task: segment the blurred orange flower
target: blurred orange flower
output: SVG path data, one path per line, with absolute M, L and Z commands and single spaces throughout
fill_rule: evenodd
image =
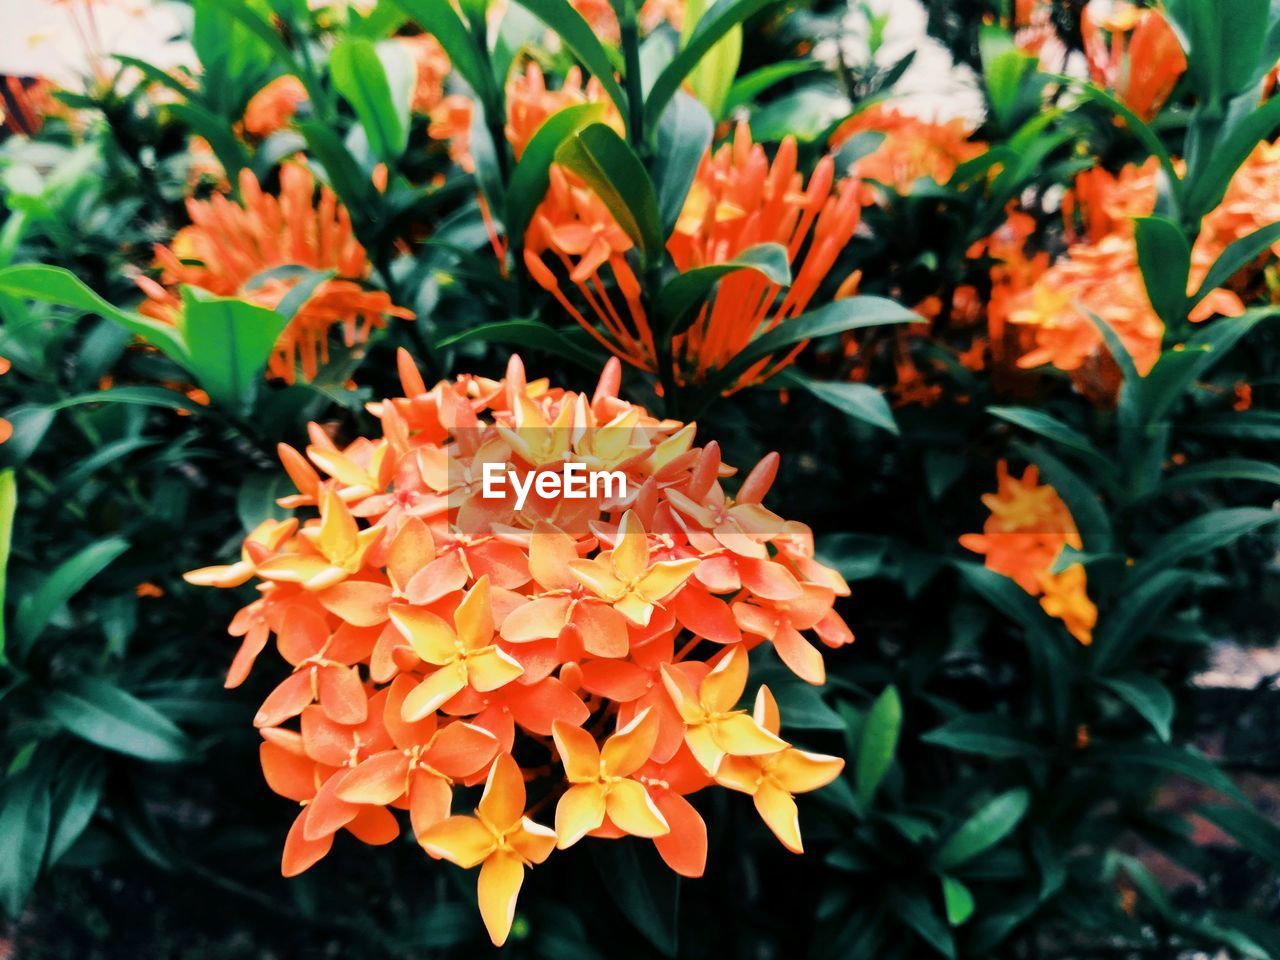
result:
M 1081 14 L 1081 32 L 1091 80 L 1111 91 L 1143 120 L 1150 120 L 1158 113 L 1187 67 L 1187 60 L 1176 34 L 1161 11 L 1155 8 L 1141 8 L 1121 0 L 1091 0 Z
M 865 203 L 875 202 L 876 194 L 872 181 L 906 196 L 919 180 L 927 178 L 938 184 L 947 184 L 959 165 L 985 152 L 986 145 L 969 139 L 972 132 L 964 120 L 959 118 L 942 123 L 923 120 L 882 104 L 875 104 L 857 113 L 841 124 L 831 136 L 830 147 L 837 149 L 860 134 L 880 134 L 885 138 L 873 151 L 857 160 L 843 173 L 867 182 L 863 189 Z
M 252 97 L 246 107 L 243 120 L 244 132 L 255 138 L 264 139 L 287 126 L 296 113 L 300 104 L 308 100 L 308 94 L 301 80 L 292 74 L 285 74 L 272 80 Z
M 411 312 L 393 304 L 387 294 L 363 286 L 372 269 L 365 251 L 354 236 L 349 213 L 328 187 L 321 187 L 317 203 L 315 179 L 302 164 L 288 163 L 281 169 L 279 197 L 264 193 L 251 170 L 241 171 L 239 203 L 217 194 L 207 201 L 187 200 L 187 211 L 192 224 L 179 230 L 168 246 L 156 245 L 155 254 L 160 273 L 159 282 L 143 276 L 137 282 L 149 299 L 139 308 L 143 313 L 166 322 L 174 322 L 182 306 L 174 288 L 184 283 L 223 297 L 238 297 L 274 309 L 298 282 L 297 277 L 272 272 L 293 266 L 336 273 L 334 278 L 324 281 L 296 313 L 277 341 L 268 366 L 268 376 L 294 383 L 299 365 L 304 380 L 312 380 L 329 357 L 329 330 L 340 325 L 346 347 L 365 343 L 372 329 L 384 326 L 386 317 L 412 318 Z

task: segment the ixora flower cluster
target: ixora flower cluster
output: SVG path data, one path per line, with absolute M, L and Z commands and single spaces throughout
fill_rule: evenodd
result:
M 1079 563 L 1070 564 L 1060 571 L 1054 569 L 1065 546 L 1080 551 L 1082 542 L 1071 514 L 1053 486 L 1039 483 L 1038 468 L 1028 466 L 1020 480 L 1009 474 L 1007 462 L 1001 460 L 997 468 L 997 492 L 982 496 L 982 502 L 990 512 L 982 534 L 966 534 L 960 538 L 961 546 L 984 555 L 986 567 L 1015 581 L 1032 596 L 1038 596 L 1044 612 L 1061 620 L 1069 632 L 1082 644 L 1089 646 L 1097 619 L 1097 609 L 1086 593 L 1087 578 L 1084 566 Z
M 239 562 L 187 573 L 191 583 L 233 588 L 259 577 L 259 597 L 236 614 L 229 632 L 244 639 L 226 684 L 240 685 L 272 636 L 292 671 L 265 700 L 254 721 L 262 733 L 261 760 L 268 786 L 302 807 L 284 845 L 283 873 L 297 875 L 325 856 L 342 828 L 369 844 L 389 843 L 400 831 L 392 810 L 407 811 L 414 835 L 428 854 L 479 872 L 479 909 L 495 944 L 507 938 L 525 869 L 585 837 L 650 837 L 671 869 L 690 877 L 703 874 L 707 845 L 705 824 L 686 796 L 716 784 L 751 795 L 766 825 L 794 852 L 802 851 L 794 794 L 818 789 L 840 774 L 843 760 L 795 749 L 780 737 L 779 707 L 767 687 L 757 689 L 751 713 L 738 707 L 748 682 L 749 650 L 766 646 L 808 683 L 825 681 L 823 657 L 804 632 L 835 648 L 854 639 L 832 605 L 850 591 L 841 576 L 815 559 L 811 530 L 762 506 L 779 464 L 771 453 L 728 496 L 720 481 L 733 475 L 714 442 L 695 447 L 695 425 L 659 419 L 618 397 L 621 364 L 611 359 L 592 397 L 528 381 L 516 356 L 502 382 L 467 376 L 428 389 L 407 354 L 400 355 L 403 396 L 371 405 L 383 434 L 339 448 L 314 424 L 306 455 L 282 445 L 282 460 L 298 491 L 281 505 L 318 509 L 315 519 L 266 521 L 246 538 Z M 626 494 L 608 499 L 532 501 L 526 509 L 481 496 L 483 464 L 497 462 L 520 474 L 571 461 L 627 474 Z M 456 789 L 484 785 L 474 816 L 452 815 Z M 554 829 L 532 819 L 536 810 L 554 805 Z M 526 804 L 526 779 L 538 793 L 533 809 Z

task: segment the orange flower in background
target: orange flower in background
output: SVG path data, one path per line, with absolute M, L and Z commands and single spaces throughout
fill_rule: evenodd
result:
M 589 24 L 595 34 L 607 43 L 618 44 L 620 37 L 620 28 L 614 6 L 607 0 L 571 0 L 571 5 Z M 679 31 L 682 27 L 685 14 L 685 0 L 644 0 L 638 15 L 641 30 L 646 33 L 656 29 L 665 22 Z
M 243 120 L 244 132 L 255 138 L 264 139 L 287 126 L 295 115 L 300 104 L 308 100 L 308 94 L 301 80 L 291 73 L 276 78 L 256 93 L 247 104 Z
M 412 58 L 415 68 L 415 84 L 410 103 L 411 110 L 416 113 L 429 114 L 444 98 L 444 82 L 452 67 L 448 56 L 435 38 L 427 33 L 415 36 L 394 38 Z
M 577 394 L 528 379 L 514 356 L 502 381 L 465 376 L 429 388 L 403 350 L 398 364 L 405 395 L 369 405 L 383 433 L 340 448 L 314 424 L 306 455 L 282 446 L 282 459 L 299 492 L 279 502 L 319 515 L 264 523 L 247 537 L 237 561 L 187 573 L 190 583 L 231 588 L 258 579 L 256 597 L 233 618 L 228 632 L 242 639 L 227 685 L 240 684 L 271 640 L 288 669 L 253 719 L 263 736 L 262 763 L 269 787 L 303 808 L 286 840 L 281 870 L 291 876 L 319 862 L 343 830 L 371 844 L 395 838 L 403 811 L 427 854 L 480 870 L 479 899 L 483 919 L 496 945 L 508 937 L 525 869 L 544 861 L 556 847 L 632 835 L 652 839 L 666 863 L 684 876 L 701 876 L 706 859 L 706 825 L 688 797 L 717 783 L 750 795 L 770 827 L 792 851 L 802 849 L 793 795 L 823 786 L 839 772 L 842 761 L 797 750 L 784 738 L 776 704 L 762 691 L 754 716 L 737 706 L 747 691 L 753 647 L 814 684 L 826 675 L 822 655 L 806 634 L 833 648 L 853 640 L 833 605 L 850 590 L 838 573 L 814 559 L 812 533 L 762 506 L 778 468 L 777 455 L 768 456 L 728 495 L 721 483 L 736 472 L 721 462 L 718 445 L 695 446 L 695 426 L 655 418 L 619 397 L 621 364 L 611 359 L 594 394 Z M 499 465 L 518 483 L 570 461 L 619 471 L 628 481 L 621 491 L 592 490 L 582 501 L 540 497 L 518 510 L 509 496 L 484 497 L 484 465 Z M 456 788 L 486 784 L 475 816 L 453 816 Z M 528 817 L 526 779 L 539 807 L 555 803 L 554 831 Z
M 680 272 L 729 260 L 754 244 L 776 242 L 787 248 L 794 280 L 786 292 L 755 271 L 738 271 L 723 278 L 713 298 L 673 342 L 674 373 L 679 383 L 700 382 L 729 364 L 753 340 L 804 311 L 861 221 L 856 182 L 836 179 L 830 156 L 819 162 L 807 185 L 798 169 L 795 139 L 785 138 L 771 163 L 760 145 L 753 143 L 746 123 L 738 125 L 733 141 L 704 156 L 667 248 Z M 600 343 L 628 363 L 650 372 L 659 372 L 655 334 L 640 295 L 640 285 L 625 256 L 632 244 L 596 196 L 562 172 L 553 172 L 551 186 L 526 236 L 525 262 L 532 275 Z M 767 379 L 803 349 L 802 343 L 784 355 L 765 357 L 743 372 L 730 389 L 737 389 Z M 559 262 L 595 317 L 599 327 L 570 301 L 547 261 Z M 609 290 L 605 278 L 612 278 L 614 291 Z
M 970 141 L 971 131 L 965 121 L 959 118 L 943 123 L 922 120 L 882 104 L 875 104 L 859 112 L 842 123 L 831 136 L 830 147 L 837 149 L 860 134 L 881 134 L 884 139 L 873 151 L 857 160 L 843 173 L 865 181 L 873 181 L 905 196 L 919 180 L 927 178 L 938 184 L 947 184 L 959 165 L 985 152 L 986 144 Z M 871 203 L 876 199 L 875 189 L 869 182 L 864 188 L 864 202 Z
M 172 324 L 180 313 L 182 303 L 174 288 L 184 283 L 223 297 L 239 297 L 269 308 L 277 307 L 299 280 L 294 276 L 265 274 L 288 266 L 335 272 L 336 276 L 322 283 L 295 314 L 278 339 L 268 365 L 268 376 L 293 383 L 300 364 L 303 378 L 311 381 L 329 358 L 329 332 L 340 326 L 347 348 L 366 343 L 372 330 L 384 326 L 386 317 L 412 318 L 411 312 L 393 304 L 386 292 L 370 290 L 363 285 L 372 269 L 365 251 L 353 235 L 349 213 L 328 187 L 321 187 L 317 202 L 315 178 L 303 165 L 290 163 L 281 168 L 279 197 L 264 193 L 251 170 L 241 171 L 239 203 L 219 194 L 206 201 L 187 200 L 187 210 L 192 225 L 180 229 L 168 246 L 157 245 L 155 252 L 160 282 L 144 277 L 137 281 L 148 298 L 139 309 L 146 315 Z
M 10 421 L 4 418 L 0 417 L 0 444 L 6 442 L 13 435 L 13 427 Z M 0 356 L 0 376 L 8 373 L 11 368 L 11 362 L 6 358 Z
M 997 466 L 997 492 L 983 495 L 982 502 L 990 512 L 981 534 L 965 534 L 958 539 L 962 547 L 984 555 L 986 567 L 1013 580 L 1033 597 L 1043 595 L 1042 604 L 1047 613 L 1062 620 L 1072 634 L 1083 644 L 1091 643 L 1091 631 L 1096 622 L 1097 612 L 1085 591 L 1086 579 L 1084 567 L 1078 563 L 1057 574 L 1050 573 L 1064 548 L 1082 549 L 1082 542 L 1070 512 L 1055 489 L 1039 482 L 1037 466 L 1028 466 L 1020 480 L 1011 476 L 1006 461 L 1000 460 Z
M 1121 0 L 1091 0 L 1081 15 L 1081 32 L 1091 80 L 1116 94 L 1119 99 L 1144 120 L 1150 120 L 1159 112 L 1187 67 L 1186 56 L 1173 29 L 1159 9 L 1140 8 Z

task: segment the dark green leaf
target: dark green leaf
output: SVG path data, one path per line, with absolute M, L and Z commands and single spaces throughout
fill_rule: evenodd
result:
M 895 435 L 900 431 L 888 402 L 880 390 L 870 384 L 851 382 L 822 381 L 814 379 L 794 369 L 787 369 L 774 382 L 801 387 L 819 399 L 847 415 Z
M 568 106 L 547 117 L 529 140 L 513 173 L 506 194 L 506 211 L 505 224 L 508 235 L 514 242 L 522 243 L 524 235 L 538 205 L 542 202 L 550 182 L 550 167 L 555 158 L 556 151 L 565 138 L 588 123 L 600 119 L 603 109 L 601 104 L 586 103 Z
M 0 470 L 0 665 L 7 664 L 5 624 L 4 615 L 7 579 L 7 569 L 12 543 L 13 522 L 17 504 L 17 486 L 13 469 Z
M 17 922 L 23 904 L 35 883 L 45 858 L 50 826 L 51 807 L 50 784 L 47 771 L 39 768 L 29 768 L 22 772 L 7 777 L 0 786 L 0 903 L 11 920 Z
M 884 776 L 892 764 L 895 755 L 902 722 L 902 703 L 896 688 L 891 685 L 884 690 L 871 707 L 863 725 L 855 770 L 855 783 L 860 798 L 864 804 L 870 804 Z
M 681 91 L 675 97 L 662 116 L 657 128 L 657 150 L 653 160 L 653 178 L 658 200 L 660 219 L 664 236 L 669 236 L 676 226 L 703 156 L 712 143 L 714 123 L 706 109 L 698 100 Z
M 88 826 L 98 807 L 102 795 L 106 769 L 97 759 L 79 758 L 75 764 L 59 778 L 54 792 L 53 829 L 48 852 L 48 863 L 55 864 L 73 846 Z
M 1171 734 L 1171 725 L 1175 707 L 1173 698 L 1168 689 L 1153 677 L 1139 673 L 1131 673 L 1118 677 L 1103 678 L 1098 682 L 1130 706 L 1140 715 L 1149 722 L 1162 741 L 1169 741 Z
M 1226 285 L 1239 271 L 1253 262 L 1280 240 L 1280 221 L 1261 228 L 1233 242 L 1223 251 L 1210 269 L 1199 289 L 1190 300 L 1189 308 L 1196 306 L 1213 290 Z
M 1028 738 L 1023 725 L 1010 719 L 992 714 L 972 714 L 957 717 L 921 736 L 922 741 L 959 752 L 1001 759 L 1010 759 L 1033 756 L 1039 752 L 1037 744 Z
M 777 0 L 717 0 L 704 14 L 683 48 L 661 73 L 650 90 L 645 106 L 645 123 L 650 128 L 657 124 L 667 106 L 686 78 L 721 38 L 733 28 Z
M 451 65 L 481 98 L 483 103 L 491 103 L 494 81 L 486 67 L 472 35 L 449 0 L 394 0 L 422 28 L 437 39 L 449 57 Z
M 1227 458 L 1177 468 L 1162 484 L 1162 489 L 1167 490 L 1199 485 L 1206 482 L 1226 480 L 1256 482 L 1280 486 L 1280 466 L 1266 461 L 1243 458 Z
M 640 160 L 628 144 L 610 127 L 602 123 L 593 123 L 575 131 L 565 138 L 555 152 L 556 161 L 580 176 L 601 200 L 646 258 L 661 257 L 665 242 L 654 187 Z
M 677 953 L 679 890 L 679 878 L 660 861 L 650 844 L 642 845 L 641 841 L 627 838 L 620 842 L 591 845 L 591 852 L 606 889 L 622 913 L 664 957 L 675 957 Z
M 994 798 L 982 807 L 957 829 L 938 851 L 935 861 L 942 870 L 950 870 L 963 864 L 997 844 L 1013 831 L 1026 814 L 1030 804 L 1030 796 L 1026 788 L 1016 788 Z
M 1240 507 L 1215 510 L 1185 522 L 1152 543 L 1132 573 L 1139 581 L 1183 560 L 1194 557 L 1202 558 L 1214 550 L 1228 545 L 1241 537 L 1280 521 L 1280 511 L 1254 507 Z
M 45 708 L 50 717 L 70 732 L 103 748 L 153 762 L 181 762 L 189 759 L 195 747 L 183 732 L 165 716 L 149 705 L 106 680 L 91 676 L 71 677 L 45 698 Z
M 55 613 L 92 579 L 105 569 L 128 548 L 128 543 L 119 537 L 99 541 L 83 549 L 62 563 L 53 571 L 41 580 L 35 591 L 23 597 L 19 603 L 13 622 L 13 629 L 16 640 L 25 651 L 39 637 Z
M 730 260 L 691 269 L 677 275 L 664 285 L 657 298 L 656 311 L 662 328 L 672 334 L 682 333 L 697 314 L 697 308 L 705 301 L 722 278 L 744 270 L 755 271 L 775 286 L 786 287 L 792 282 L 787 249 L 780 244 L 771 242 L 752 245 Z
M 1269 819 L 1260 815 L 1251 807 L 1233 806 L 1206 806 L 1197 808 L 1197 813 L 1229 834 L 1247 851 L 1264 859 L 1274 867 L 1280 868 L 1280 827 Z
M 1135 236 L 1139 263 L 1148 298 L 1159 317 L 1170 327 L 1178 326 L 1185 320 L 1188 308 L 1186 293 L 1191 262 L 1191 248 L 1186 236 L 1178 225 L 1166 218 L 1157 216 L 1135 218 Z
M 1050 415 L 1028 407 L 996 407 L 988 407 L 987 412 L 991 415 L 1025 429 L 1065 447 L 1095 468 L 1109 474 L 1114 473 L 1114 466 L 1089 437 Z
M 601 365 L 600 357 L 569 339 L 562 333 L 538 321 L 526 320 L 512 320 L 478 326 L 443 339 L 436 345 L 441 348 L 476 340 L 538 349 L 563 358 L 593 372 L 598 372 Z
M 1196 578 L 1190 571 L 1167 570 L 1157 574 L 1117 597 L 1112 609 L 1100 618 L 1100 624 L 1094 635 L 1092 650 L 1095 670 L 1102 673 L 1124 662 L 1129 653 L 1142 639 L 1160 626 L 1165 613 L 1182 595 L 1182 588 Z
M 1208 758 L 1192 748 L 1154 742 L 1138 742 L 1102 746 L 1092 751 L 1093 760 L 1121 769 L 1137 767 L 1152 768 L 1171 775 L 1182 776 L 1219 791 L 1241 803 L 1248 802 L 1234 782 Z
M 899 919 L 918 935 L 931 947 L 945 957 L 952 958 L 956 956 L 954 943 L 950 931 L 926 898 L 916 893 L 905 893 L 891 897 L 891 902 Z

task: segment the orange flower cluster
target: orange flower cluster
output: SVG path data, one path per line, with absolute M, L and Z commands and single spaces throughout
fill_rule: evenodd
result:
M 925 121 L 880 103 L 859 112 L 840 125 L 831 137 L 830 145 L 835 150 L 861 133 L 883 134 L 884 139 L 874 151 L 856 161 L 846 173 L 865 182 L 863 202 L 870 204 L 876 201 L 874 182 L 903 195 L 909 194 L 919 180 L 927 178 L 938 184 L 947 184 L 959 165 L 985 152 L 987 145 L 970 140 L 971 132 L 963 119 L 954 119 L 945 123 Z
M 315 179 L 304 165 L 290 163 L 281 168 L 279 197 L 264 193 L 251 170 L 241 171 L 239 203 L 217 194 L 207 201 L 188 200 L 186 206 L 192 224 L 179 230 L 169 246 L 156 245 L 156 264 L 161 270 L 160 282 L 143 276 L 137 281 L 148 298 L 139 309 L 147 316 L 174 323 L 182 306 L 174 287 L 184 283 L 221 296 L 235 296 L 274 309 L 298 282 L 298 277 L 270 272 L 293 265 L 318 271 L 334 271 L 337 276 L 322 283 L 296 313 L 278 339 L 268 365 L 268 376 L 293 383 L 300 364 L 304 379 L 312 380 L 329 356 L 329 328 L 340 325 L 348 348 L 366 342 L 372 329 L 384 326 L 386 316 L 411 318 L 414 314 L 393 304 L 386 292 L 369 290 L 363 284 L 372 270 L 365 251 L 353 235 L 349 213 L 328 187 L 321 187 L 317 203 Z
M 437 40 L 428 33 L 409 37 L 399 37 L 395 39 L 409 55 L 415 66 L 416 73 L 415 84 L 410 103 L 411 111 L 428 116 L 444 97 L 444 82 L 452 67 L 449 57 Z
M 1090 75 L 1094 82 L 1115 93 L 1120 100 L 1144 120 L 1150 120 L 1159 112 L 1187 67 L 1187 59 L 1176 34 L 1160 10 L 1152 8 L 1141 8 L 1121 0 L 1092 0 L 1081 13 L 1081 32 Z
M 1105 320 L 1128 350 L 1139 373 L 1146 376 L 1161 354 L 1165 329 L 1148 298 L 1138 262 L 1132 218 L 1150 215 L 1156 206 L 1158 165 L 1153 157 L 1141 166 L 1130 164 L 1114 175 L 1099 167 L 1083 173 L 1064 203 L 1069 238 L 1076 238 L 1063 257 L 1045 269 L 1040 259 L 1029 260 L 1013 246 L 991 253 L 1006 260 L 999 277 L 992 271 L 1000 296 L 991 318 L 1002 327 L 1005 320 L 1031 332 L 1033 341 L 1016 362 L 1024 369 L 1049 364 L 1070 373 L 1077 388 L 1097 401 L 1110 400 L 1119 386 L 1119 373 L 1089 312 Z M 1236 230 L 1248 232 L 1247 221 L 1238 214 L 1223 216 L 1215 210 L 1205 223 L 1221 223 L 1220 231 L 1207 230 L 1193 247 L 1188 293 L 1195 291 Z M 1244 310 L 1242 300 L 1227 289 L 1213 290 L 1194 310 L 1189 319 L 1198 322 L 1216 314 L 1237 315 Z M 1243 194 L 1233 186 L 1234 209 L 1240 209 Z
M 678 382 L 700 382 L 729 364 L 752 340 L 805 310 L 859 224 L 861 212 L 856 181 L 836 178 L 833 158 L 823 157 L 806 184 L 798 169 L 795 139 L 785 137 L 771 163 L 744 123 L 738 126 L 732 142 L 704 155 L 667 249 L 680 272 L 730 260 L 754 244 L 776 242 L 787 248 L 794 280 L 786 292 L 755 271 L 739 271 L 725 277 L 685 332 L 673 338 L 673 369 Z M 632 243 L 598 198 L 563 170 L 553 170 L 550 190 L 536 214 L 526 238 L 525 263 L 534 279 L 552 294 L 580 325 L 618 357 L 648 372 L 659 372 L 654 331 L 642 300 L 640 285 L 625 256 Z M 735 390 L 762 381 L 792 361 L 804 343 L 784 355 L 765 357 L 743 373 L 730 388 Z M 546 260 L 558 261 L 603 328 L 599 329 L 568 298 Z M 607 265 L 616 293 L 610 292 L 602 272 Z
M 620 41 L 620 28 L 614 5 L 608 0 L 571 0 L 571 5 L 587 22 L 595 34 L 607 43 L 616 44 Z M 641 31 L 645 33 L 651 32 L 665 22 L 678 31 L 682 28 L 685 16 L 685 0 L 644 0 L 638 15 Z
M 1080 551 L 1082 543 L 1071 514 L 1054 487 L 1038 483 L 1038 469 L 1029 465 L 1019 481 L 1011 476 L 1003 459 L 997 466 L 997 493 L 984 495 L 981 500 L 990 512 L 982 534 L 965 534 L 958 541 L 965 548 L 984 555 L 986 567 L 1012 579 L 1031 595 L 1041 597 L 1041 606 L 1049 615 L 1061 619 L 1068 630 L 1081 644 L 1089 645 L 1098 612 L 1086 593 L 1086 573 L 1082 564 L 1076 563 L 1057 573 L 1051 572 L 1065 546 Z
M 837 777 L 844 761 L 798 750 L 780 738 L 779 708 L 766 687 L 758 688 L 751 714 L 738 707 L 748 681 L 749 651 L 778 658 L 807 682 L 824 682 L 823 658 L 806 633 L 835 648 L 854 639 L 832 605 L 850 591 L 840 575 L 815 560 L 810 529 L 778 517 L 762 505 L 780 462 L 771 453 L 728 495 L 720 481 L 733 474 L 714 443 L 695 447 L 695 425 L 657 419 L 617 396 L 622 366 L 611 359 L 592 397 L 528 381 L 516 356 L 502 382 L 467 376 L 428 388 L 403 350 L 399 368 L 405 395 L 371 405 L 383 434 L 339 448 L 314 424 L 306 455 L 282 445 L 281 458 L 298 491 L 281 505 L 317 509 L 316 519 L 265 522 L 246 538 L 239 561 L 186 574 L 191 583 L 234 588 L 257 576 L 259 596 L 235 616 L 229 631 L 244 640 L 226 683 L 237 686 L 275 634 L 277 651 L 292 669 L 257 712 L 263 768 L 269 787 L 302 807 L 284 845 L 283 873 L 294 876 L 324 857 L 343 828 L 371 845 L 390 841 L 400 830 L 394 811 L 406 811 L 414 834 L 428 855 L 479 871 L 479 908 L 495 944 L 506 940 L 525 869 L 585 837 L 651 837 L 669 866 L 685 876 L 702 875 L 707 828 L 686 796 L 716 784 L 751 795 L 763 819 L 789 850 L 802 851 L 794 794 L 816 789 Z M 518 511 L 513 500 L 484 497 L 486 463 L 523 475 L 571 461 L 626 474 L 626 493 L 592 490 L 587 500 L 541 499 Z M 459 790 L 484 784 L 474 815 L 452 815 Z M 554 829 L 532 819 L 535 810 L 554 804 Z M 533 781 L 537 802 L 527 809 L 526 780 Z

